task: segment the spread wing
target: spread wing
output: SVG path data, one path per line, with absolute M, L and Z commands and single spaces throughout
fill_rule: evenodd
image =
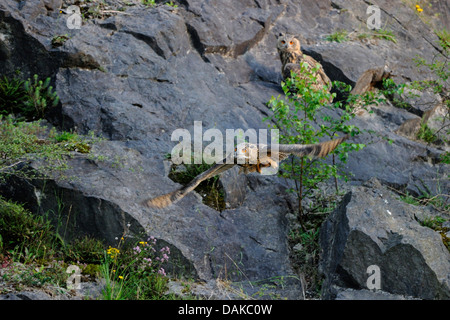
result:
M 299 157 L 307 157 L 318 158 L 323 157 L 335 150 L 337 146 L 346 140 L 350 136 L 346 135 L 346 136 L 336 139 L 320 143 L 314 144 L 281 144 L 274 146 L 267 146 L 267 155 L 273 159 L 278 155 L 279 163 L 286 158 L 291 154 L 295 155 Z
M 163 208 L 175 203 L 180 200 L 190 192 L 192 191 L 203 181 L 213 177 L 233 167 L 237 163 L 227 163 L 228 157 L 222 161 L 214 165 L 210 168 L 197 176 L 190 182 L 185 186 L 170 193 L 153 198 L 145 200 L 142 203 L 144 206 L 156 208 Z

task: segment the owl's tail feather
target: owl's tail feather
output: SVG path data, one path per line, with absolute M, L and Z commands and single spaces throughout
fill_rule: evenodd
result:
M 314 156 L 319 157 L 324 157 L 336 149 L 339 144 L 340 144 L 349 138 L 349 136 L 348 135 L 344 136 L 344 137 L 325 142 L 319 144 L 319 147 L 318 147 Z
M 142 202 L 142 205 L 146 206 L 150 208 L 164 208 L 171 205 L 172 204 L 178 200 L 179 200 L 179 190 L 177 190 L 170 193 L 166 194 L 150 199 L 146 200 Z

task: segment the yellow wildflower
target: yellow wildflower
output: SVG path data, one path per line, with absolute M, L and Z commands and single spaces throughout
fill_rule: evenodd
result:
M 118 254 L 120 253 L 120 250 L 116 248 L 110 247 L 109 247 L 107 251 L 108 256 L 109 255 Z
M 423 10 L 420 6 L 421 5 L 417 5 L 415 6 L 417 11 L 420 12 L 424 11 Z
M 119 279 L 123 279 L 123 276 L 118 276 Z

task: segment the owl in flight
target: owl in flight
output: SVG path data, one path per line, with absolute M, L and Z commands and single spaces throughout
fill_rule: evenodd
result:
M 294 72 L 297 76 L 302 77 L 301 68 L 301 63 L 306 63 L 306 68 L 310 71 L 314 68 L 319 67 L 315 75 L 317 82 L 311 86 L 316 89 L 321 89 L 326 86 L 328 90 L 331 88 L 331 81 L 320 64 L 320 63 L 310 56 L 302 54 L 300 41 L 292 35 L 280 33 L 277 39 L 277 48 L 280 58 L 282 64 L 281 73 L 284 80 L 291 77 L 291 72 Z
M 163 208 L 177 202 L 193 190 L 203 181 L 213 177 L 237 165 L 241 167 L 240 171 L 245 173 L 254 172 L 261 173 L 261 168 L 268 167 L 277 168 L 279 163 L 290 155 L 295 155 L 299 157 L 309 157 L 313 158 L 324 157 L 330 153 L 340 144 L 348 138 L 347 134 L 346 136 L 340 138 L 316 144 L 286 144 L 268 145 L 260 144 L 242 143 L 237 146 L 234 153 L 230 153 L 226 158 L 220 161 L 207 170 L 200 174 L 184 187 L 167 194 L 143 201 L 142 205 L 152 208 Z

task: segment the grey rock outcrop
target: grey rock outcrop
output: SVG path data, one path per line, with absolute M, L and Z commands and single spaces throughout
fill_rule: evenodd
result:
M 59 287 L 49 287 L 38 289 L 28 289 L 0 294 L 0 301 L 3 300 L 97 300 L 102 298 L 102 291 L 104 288 L 104 284 L 93 282 L 80 282 L 80 288 L 76 290 L 69 290 Z
M 336 288 L 337 293 L 336 296 L 336 300 L 415 300 L 416 298 L 404 296 L 405 295 L 396 295 L 385 292 L 381 290 L 372 291 L 365 289 L 360 289 L 362 290 Z
M 450 299 L 450 253 L 444 245 L 439 234 L 431 229 L 420 225 L 416 217 L 419 213 L 426 214 L 427 208 L 420 208 L 403 202 L 397 199 L 387 188 L 382 186 L 375 178 L 363 185 L 354 188 L 347 194 L 339 207 L 328 218 L 321 228 L 320 241 L 322 252 L 321 270 L 326 276 L 323 287 L 323 296 L 326 300 L 337 296 L 336 287 L 356 289 L 374 289 L 367 286 L 368 279 L 372 272 L 368 274 L 368 268 L 373 265 L 379 268 L 380 289 L 388 293 L 424 299 Z

